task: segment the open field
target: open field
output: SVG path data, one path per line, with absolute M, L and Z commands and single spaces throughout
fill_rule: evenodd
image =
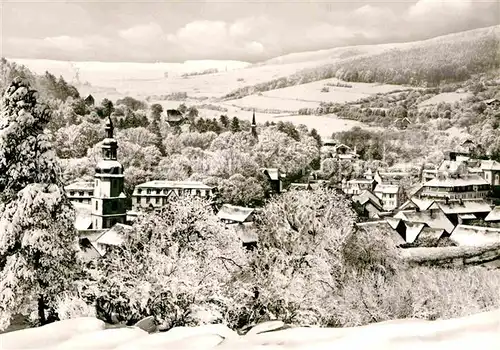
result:
M 419 104 L 419 107 L 423 107 L 432 105 L 436 105 L 442 102 L 449 103 L 451 103 L 458 102 L 467 98 L 471 96 L 471 94 L 469 93 L 465 93 L 450 92 L 446 93 L 441 93 L 427 100 L 426 100 Z
M 272 109 L 284 111 L 297 111 L 302 108 L 317 108 L 319 105 L 319 103 L 314 101 L 305 101 L 301 99 L 301 97 L 294 98 L 280 97 L 251 95 L 240 99 L 225 101 L 224 105 L 229 105 L 233 106 L 251 108 L 268 109 Z
M 263 92 L 263 96 L 275 97 L 287 99 L 298 99 L 306 101 L 343 103 L 356 101 L 374 94 L 381 93 L 388 93 L 396 90 L 400 90 L 404 87 L 397 85 L 393 85 L 373 83 L 347 83 L 335 78 L 331 79 L 327 79 L 314 82 Z M 352 86 L 352 87 L 331 86 L 331 85 L 344 84 Z M 323 87 L 328 87 L 329 92 L 321 92 Z

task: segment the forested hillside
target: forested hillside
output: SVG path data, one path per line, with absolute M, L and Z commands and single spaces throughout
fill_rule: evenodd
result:
M 449 35 L 416 43 L 402 44 L 382 53 L 362 55 L 344 59 L 328 64 L 309 69 L 303 70 L 290 76 L 277 78 L 254 86 L 248 86 L 234 91 L 225 96 L 228 100 L 256 93 L 335 77 L 346 81 L 370 83 L 374 82 L 418 86 L 439 86 L 439 84 L 467 80 L 473 74 L 486 72 L 500 67 L 500 26 L 493 27 Z

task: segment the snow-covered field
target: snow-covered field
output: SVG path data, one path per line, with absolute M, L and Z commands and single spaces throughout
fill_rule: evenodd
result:
M 210 325 L 195 327 L 177 327 L 163 333 L 149 333 L 139 328 L 134 327 L 107 329 L 103 322 L 93 318 L 79 318 L 62 321 L 41 327 L 17 331 L 0 335 L 1 350 L 36 349 L 112 349 L 121 350 L 144 349 L 174 349 L 178 350 L 187 349 L 262 349 L 273 350 L 281 349 L 310 350 L 331 349 L 354 350 L 366 348 L 380 350 L 419 350 L 424 348 L 428 350 L 446 350 L 469 349 L 480 346 L 481 350 L 497 350 L 500 343 L 500 309 L 464 317 L 448 320 L 427 321 L 415 319 L 397 320 L 372 324 L 367 326 L 346 328 L 293 327 L 288 329 L 279 321 L 269 322 L 257 325 L 242 337 L 223 325 Z
M 343 103 L 348 102 L 353 102 L 377 93 L 386 93 L 397 90 L 401 90 L 403 86 L 385 84 L 371 83 L 347 83 L 334 78 L 284 88 L 263 92 L 264 96 L 287 99 L 293 99 L 297 98 L 306 101 Z M 353 87 L 330 86 L 329 83 L 334 85 L 339 83 L 349 85 Z M 328 87 L 328 92 L 321 92 L 323 87 Z
M 436 105 L 442 102 L 448 103 L 452 103 L 460 101 L 472 96 L 472 94 L 468 93 L 447 92 L 449 93 L 441 93 L 431 98 L 421 102 L 418 107 L 430 106 L 431 105 Z

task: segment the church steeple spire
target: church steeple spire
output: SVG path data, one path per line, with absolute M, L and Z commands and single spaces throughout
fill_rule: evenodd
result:
M 92 204 L 92 209 L 91 216 L 93 229 L 105 229 L 110 228 L 117 223 L 126 224 L 126 197 L 124 193 L 124 178 L 123 167 L 117 160 L 117 150 L 118 146 L 113 134 L 114 128 L 110 117 L 105 127 L 106 137 L 102 143 L 102 156 L 103 160 L 96 165 L 95 177 L 94 194 L 91 200 Z
M 251 125 L 251 129 L 252 137 L 253 135 L 256 139 L 258 137 L 256 129 L 256 123 L 255 112 L 255 108 L 253 111 L 252 123 Z
M 117 149 L 118 147 L 116 139 L 114 139 L 113 130 L 114 132 L 114 127 L 110 116 L 109 118 L 105 128 L 106 132 L 106 137 L 103 142 L 102 147 L 102 156 L 104 160 L 117 160 Z

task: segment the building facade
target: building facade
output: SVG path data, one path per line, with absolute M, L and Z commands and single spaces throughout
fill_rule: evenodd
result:
M 94 194 L 94 182 L 75 182 L 64 187 L 67 196 L 70 201 L 78 203 L 89 204 L 91 203 L 91 199 Z
M 91 207 L 92 229 L 98 230 L 111 228 L 117 223 L 126 224 L 126 197 L 123 191 L 124 185 L 124 179 L 123 166 L 117 161 L 117 153 L 118 145 L 116 140 L 113 135 L 114 128 L 110 118 L 106 127 L 107 136 L 104 140 L 102 146 L 102 161 L 97 164 L 95 171 L 95 175 L 94 192 L 91 201 Z
M 216 189 L 201 182 L 176 181 L 154 180 L 136 186 L 132 196 L 132 202 L 133 210 L 139 211 L 142 209 L 160 208 L 165 205 L 166 205 L 169 200 L 184 195 L 188 195 L 209 198 L 215 194 Z

